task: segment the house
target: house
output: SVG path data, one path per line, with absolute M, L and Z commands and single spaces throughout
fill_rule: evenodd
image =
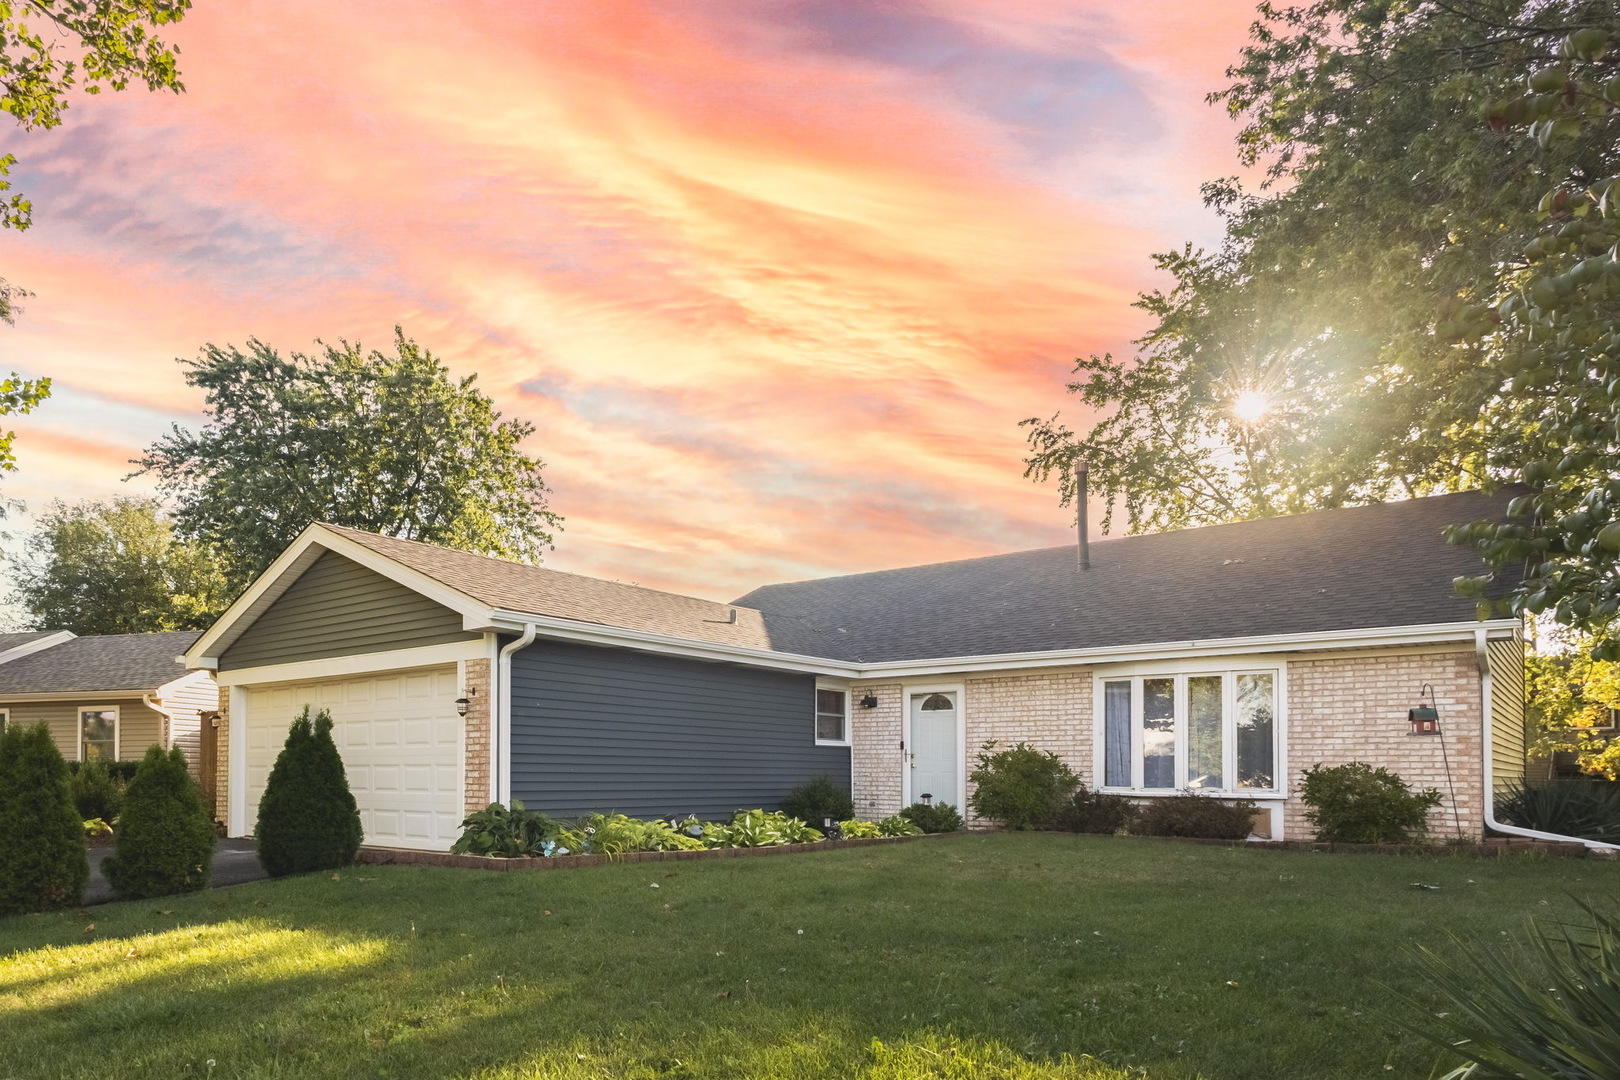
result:
M 47 722 L 60 752 L 70 761 L 139 759 L 150 745 L 181 746 L 194 771 L 203 777 L 203 734 L 218 707 L 218 691 L 208 671 L 183 666 L 178 659 L 200 637 L 196 631 L 96 636 L 77 636 L 67 631 L 0 634 L 0 724 Z
M 1283 839 L 1309 835 L 1295 787 L 1302 770 L 1318 762 L 1369 761 L 1446 795 L 1434 827 L 1478 837 L 1487 822 L 1489 792 L 1524 772 L 1521 642 L 1517 619 L 1476 620 L 1473 602 L 1453 595 L 1452 578 L 1482 571 L 1474 554 L 1443 542 L 1444 525 L 1500 514 L 1512 493 L 1469 493 L 1095 542 L 1087 571 L 1068 546 L 762 587 L 728 605 L 326 525 L 311 525 L 186 654 L 228 689 L 218 789 L 230 834 L 245 835 L 290 719 L 305 705 L 329 709 L 372 845 L 446 849 L 466 812 L 511 797 L 561 816 L 606 809 L 647 816 L 775 805 L 792 786 L 821 773 L 849 782 L 860 817 L 884 816 L 919 798 L 965 805 L 974 753 L 985 742 L 1027 741 L 1063 756 L 1088 784 L 1148 800 L 1190 788 L 1257 801 L 1256 835 Z M 1407 710 L 1423 703 L 1439 710 L 1438 731 L 1416 734 Z

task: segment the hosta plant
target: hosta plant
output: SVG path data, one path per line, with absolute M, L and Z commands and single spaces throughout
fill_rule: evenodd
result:
M 867 839 L 878 838 L 884 835 L 877 823 L 868 821 L 856 820 L 848 820 L 838 823 L 838 836 L 843 839 Z
M 923 835 L 924 830 L 910 819 L 900 814 L 896 814 L 883 819 L 876 823 L 880 836 L 887 837 L 893 837 Z
M 544 813 L 527 810 L 521 801 L 514 799 L 509 806 L 496 802 L 465 818 L 461 824 L 463 833 L 451 848 L 453 853 L 508 858 L 555 854 L 559 825 Z

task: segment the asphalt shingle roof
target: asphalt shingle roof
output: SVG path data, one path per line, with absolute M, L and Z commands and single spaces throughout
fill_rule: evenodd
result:
M 1095 540 L 1091 570 L 1081 573 L 1071 546 L 760 587 L 729 605 L 330 525 L 322 526 L 491 607 L 701 641 L 863 663 L 1063 650 L 1470 621 L 1474 602 L 1453 595 L 1452 578 L 1485 569 L 1472 551 L 1446 544 L 1440 532 L 1445 525 L 1503 516 L 1507 501 L 1523 489 L 1509 489 L 1490 495 L 1474 492 L 1172 532 Z
M 125 690 L 148 692 L 185 674 L 187 669 L 175 660 L 201 636 L 196 631 L 78 637 L 0 665 L 0 695 L 29 693 L 110 691 Z
M 1473 552 L 1444 542 L 1444 525 L 1504 516 L 1506 503 L 1523 488 L 1488 495 L 1472 492 L 1155 534 L 1101 539 L 1091 545 L 1091 570 L 1080 572 L 1073 546 L 761 587 L 736 602 L 763 611 L 766 630 L 807 622 L 840 634 L 848 651 L 829 655 L 867 663 L 1104 647 L 1469 621 L 1474 618 L 1474 602 L 1454 595 L 1452 578 L 1486 569 Z M 1507 582 L 1497 583 L 1493 596 L 1506 591 Z

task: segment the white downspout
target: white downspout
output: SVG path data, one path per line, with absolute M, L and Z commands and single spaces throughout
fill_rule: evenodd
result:
M 491 740 L 491 768 L 496 780 L 496 802 L 511 803 L 511 764 L 510 760 L 511 720 L 511 655 L 534 642 L 538 627 L 535 623 L 526 623 L 523 635 L 502 647 L 498 655 L 496 727 Z
M 1579 843 L 1596 850 L 1620 851 L 1619 845 L 1503 824 L 1496 820 L 1494 810 L 1492 699 L 1493 684 L 1490 672 L 1486 630 L 1475 630 L 1476 659 L 1480 677 L 1482 709 L 1482 757 L 1484 765 L 1484 780 L 1483 803 L 1485 825 L 1494 832 L 1546 841 Z
M 142 695 L 143 704 L 163 717 L 165 721 L 161 743 L 165 751 L 172 749 L 174 717 L 172 709 L 161 706 L 149 692 Z

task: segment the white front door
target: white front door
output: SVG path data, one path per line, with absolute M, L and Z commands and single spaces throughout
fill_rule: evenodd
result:
M 942 692 L 918 692 L 909 695 L 908 720 L 906 799 L 908 804 L 926 800 L 935 804 L 948 803 L 961 810 L 961 765 L 959 751 L 959 735 L 958 694 L 954 691 Z

